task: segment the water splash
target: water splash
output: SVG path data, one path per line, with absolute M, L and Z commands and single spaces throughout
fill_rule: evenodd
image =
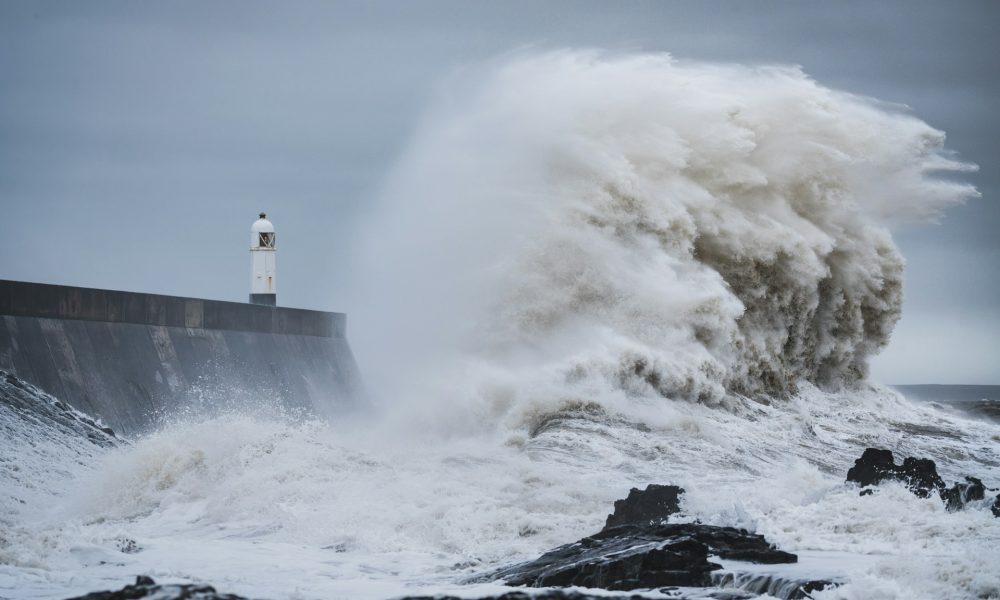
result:
M 383 206 L 364 235 L 371 240 L 360 287 L 375 316 L 359 315 L 361 331 L 388 331 L 399 353 L 383 359 L 397 378 L 402 365 L 424 372 L 450 354 L 486 364 L 473 378 L 482 388 L 482 370 L 513 369 L 536 390 L 544 380 L 547 397 L 592 396 L 588 385 L 647 396 L 720 403 L 731 395 L 788 395 L 804 380 L 831 390 L 864 380 L 870 357 L 885 345 L 901 311 L 903 261 L 887 229 L 893 222 L 934 218 L 948 207 L 978 194 L 973 187 L 936 176 L 974 168 L 947 157 L 943 133 L 893 107 L 821 86 L 793 67 L 750 67 L 679 62 L 662 55 L 611 55 L 569 51 L 514 58 L 452 84 L 440 106 L 428 116 L 387 188 Z M 454 394 L 464 404 L 469 390 Z

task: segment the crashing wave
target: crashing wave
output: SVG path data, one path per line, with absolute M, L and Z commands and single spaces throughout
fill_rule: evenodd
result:
M 564 397 L 572 386 L 607 386 L 629 395 L 660 396 L 718 403 L 729 395 L 787 395 L 802 381 L 836 390 L 866 378 L 869 358 L 885 346 L 901 312 L 903 260 L 887 229 L 895 222 L 936 217 L 942 210 L 978 194 L 972 186 L 936 178 L 934 174 L 975 168 L 946 157 L 943 133 L 892 106 L 822 87 L 794 67 L 748 67 L 677 62 L 664 55 L 608 56 L 594 53 L 556 52 L 516 58 L 450 89 L 451 96 L 425 122 L 388 189 L 385 210 L 375 221 L 365 297 L 385 299 L 373 305 L 383 328 L 398 339 L 442 340 L 489 365 L 544 372 Z M 417 306 L 420 312 L 393 304 L 399 298 Z

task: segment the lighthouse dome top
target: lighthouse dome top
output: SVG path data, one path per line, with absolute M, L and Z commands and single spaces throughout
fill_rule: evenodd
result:
M 262 212 L 259 219 L 254 222 L 251 228 L 251 250 L 275 250 L 275 230 L 273 224 L 266 218 L 266 214 Z
M 251 230 L 252 233 L 259 233 L 263 232 L 268 233 L 273 233 L 275 230 L 273 225 L 266 217 L 266 213 L 259 213 L 259 219 L 253 223 Z

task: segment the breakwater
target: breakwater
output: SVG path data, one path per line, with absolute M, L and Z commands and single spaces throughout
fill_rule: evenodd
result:
M 265 403 L 330 415 L 356 407 L 360 385 L 358 369 L 346 337 L 346 314 L 130 292 L 0 280 L 0 368 L 8 371 L 126 434 L 141 433 L 176 408 L 209 406 L 237 402 Z

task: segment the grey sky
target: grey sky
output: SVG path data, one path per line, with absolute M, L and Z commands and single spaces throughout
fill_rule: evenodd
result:
M 877 378 L 892 383 L 1000 383 L 1000 203 L 1000 123 L 995 112 L 1000 103 L 1000 4 L 993 2 L 625 2 L 384 3 L 350 2 L 0 2 L 0 198 L 5 228 L 0 240 L 0 277 L 244 301 L 248 285 L 247 231 L 258 210 L 268 210 L 279 232 L 280 304 L 351 312 L 357 305 L 346 286 L 352 244 L 384 178 L 438 83 L 456 70 L 519 48 L 589 47 L 669 52 L 680 58 L 799 64 L 821 84 L 911 106 L 914 114 L 948 133 L 948 146 L 982 169 L 969 177 L 984 198 L 950 212 L 941 226 L 913 226 L 896 233 L 909 264 L 905 313 L 892 345 L 874 364 Z M 352 340 L 365 337 L 355 325 Z

